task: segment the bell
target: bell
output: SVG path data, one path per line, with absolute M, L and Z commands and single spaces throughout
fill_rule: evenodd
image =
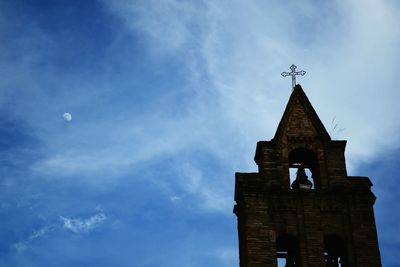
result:
M 295 181 L 293 181 L 292 185 L 291 185 L 293 189 L 295 189 L 310 190 L 312 187 L 312 183 L 309 179 L 308 181 L 308 177 L 306 174 L 303 166 L 300 166 L 298 169 Z

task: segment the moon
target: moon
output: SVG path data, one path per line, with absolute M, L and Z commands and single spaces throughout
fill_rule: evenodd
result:
M 71 121 L 72 119 L 72 115 L 69 113 L 67 112 L 63 114 L 63 117 L 65 121 Z

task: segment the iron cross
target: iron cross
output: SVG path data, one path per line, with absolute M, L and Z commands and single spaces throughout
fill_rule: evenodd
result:
M 291 72 L 283 72 L 280 74 L 284 77 L 291 76 L 292 78 L 292 88 L 294 88 L 296 84 L 296 75 L 299 75 L 304 76 L 306 72 L 307 71 L 302 70 L 297 72 L 294 70 L 298 67 L 293 64 L 290 66 Z

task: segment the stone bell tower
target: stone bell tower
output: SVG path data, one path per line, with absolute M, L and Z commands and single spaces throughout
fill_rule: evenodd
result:
M 319 267 L 323 266 L 334 267 L 377 267 L 381 265 L 373 207 L 376 198 L 371 191 L 372 183 L 368 177 L 347 177 L 344 152 L 347 141 L 332 140 L 312 106 L 300 85 L 296 85 L 292 93 L 275 135 L 270 141 L 258 141 L 254 160 L 258 166 L 258 173 L 236 173 L 234 212 L 237 216 L 238 222 L 240 267 L 271 267 L 284 266 Z

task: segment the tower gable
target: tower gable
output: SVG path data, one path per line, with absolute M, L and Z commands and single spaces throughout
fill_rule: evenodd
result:
M 300 85 L 296 85 L 292 93 L 276 132 L 273 140 L 286 143 L 285 139 L 298 138 L 318 139 L 322 141 L 330 141 L 331 139 L 329 135 Z

